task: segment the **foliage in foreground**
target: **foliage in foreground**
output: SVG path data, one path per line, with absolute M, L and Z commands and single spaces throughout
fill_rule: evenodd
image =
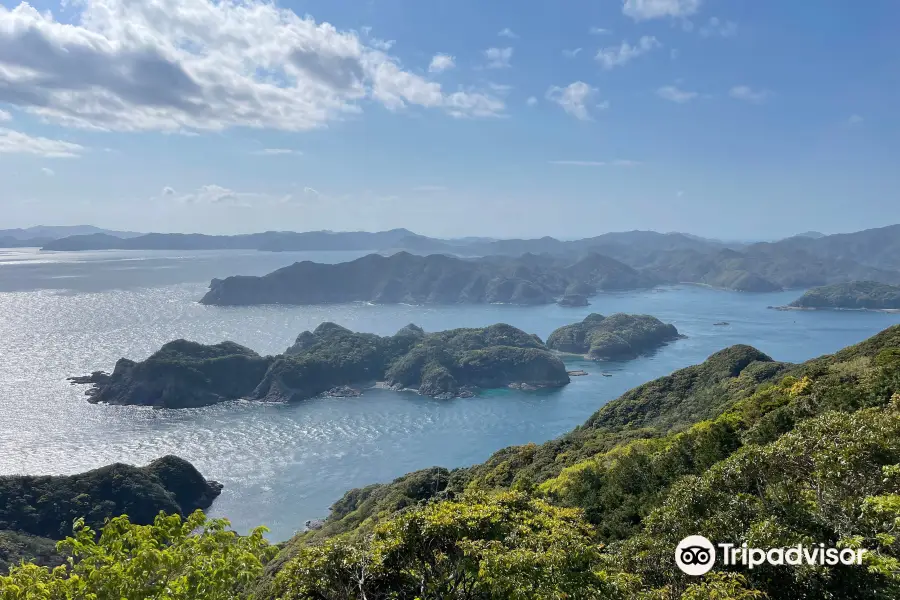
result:
M 249 536 L 240 536 L 228 528 L 229 522 L 223 519 L 208 520 L 199 509 L 183 520 L 179 515 L 160 514 L 152 525 L 135 525 L 124 515 L 107 522 L 99 536 L 80 519 L 75 522 L 73 536 L 59 542 L 59 549 L 72 556 L 66 564 L 53 569 L 26 563 L 11 568 L 8 576 L 0 576 L 0 600 L 225 600 L 237 597 L 245 586 L 255 581 L 276 550 L 263 539 L 264 528 L 255 529 Z

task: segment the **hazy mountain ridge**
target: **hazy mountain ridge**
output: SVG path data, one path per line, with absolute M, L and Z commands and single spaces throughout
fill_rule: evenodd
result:
M 214 281 L 200 303 L 214 305 L 298 304 L 320 304 L 365 301 L 384 303 L 442 304 L 471 303 L 545 304 L 556 301 L 572 283 L 588 283 L 595 290 L 626 290 L 652 287 L 662 282 L 655 278 L 608 257 L 590 254 L 575 262 L 546 255 L 527 254 L 517 258 L 498 256 L 469 259 L 437 254 L 424 257 L 402 251 L 389 257 L 373 254 L 346 263 L 322 264 L 306 261 L 283 268 L 261 277 L 236 276 Z

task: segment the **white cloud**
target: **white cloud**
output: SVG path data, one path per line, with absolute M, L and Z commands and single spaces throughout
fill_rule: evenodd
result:
M 0 154 L 26 154 L 42 156 L 52 158 L 69 158 L 76 157 L 86 149 L 82 146 L 74 143 L 40 137 L 33 137 L 21 132 L 0 127 Z
M 4 121 L 8 121 L 12 120 L 12 114 L 7 111 L 0 109 L 0 122 Z
M 570 50 L 566 49 L 563 50 L 563 55 L 568 58 L 575 58 L 582 50 L 582 48 L 578 48 Z
M 682 90 L 675 86 L 664 86 L 659 88 L 656 92 L 661 98 L 678 103 L 685 103 L 695 99 L 700 95 L 697 92 Z
M 564 166 L 602 167 L 610 166 L 621 167 L 630 167 L 639 166 L 641 162 L 630 160 L 618 159 L 611 161 L 572 160 L 557 160 L 549 161 L 550 164 Z
M 493 82 L 488 82 L 487 87 L 500 96 L 504 96 L 508 94 L 513 88 L 513 86 L 506 84 L 501 84 Z
M 552 101 L 561 106 L 566 113 L 581 120 L 590 120 L 591 116 L 587 108 L 586 104 L 592 100 L 597 94 L 598 90 L 586 83 L 581 81 L 577 81 L 565 87 L 554 86 L 549 89 L 546 94 L 547 99 Z M 603 109 L 609 106 L 608 102 L 595 105 L 599 108 Z
M 654 36 L 643 36 L 634 47 L 624 40 L 620 46 L 615 46 L 609 47 L 599 50 L 595 58 L 598 60 L 603 68 L 608 70 L 618 66 L 623 66 L 632 60 L 657 48 L 662 46 Z
M 623 7 L 623 13 L 637 21 L 669 17 L 681 18 L 689 16 L 697 12 L 702 0 L 625 0 Z
M 506 48 L 488 48 L 484 53 L 488 61 L 487 68 L 507 68 L 511 66 L 510 62 L 513 52 L 513 48 L 508 47 Z
M 498 36 L 502 37 L 506 37 L 512 39 L 517 39 L 519 36 L 513 32 L 510 28 L 507 27 L 498 32 Z
M 438 73 L 455 67 L 455 57 L 451 55 L 439 53 L 439 54 L 434 55 L 428 68 L 428 72 Z
M 284 148 L 266 148 L 266 149 L 255 151 L 252 154 L 265 156 L 288 155 L 299 155 L 303 153 L 296 150 Z
M 51 177 L 55 175 L 55 172 L 51 169 L 47 167 L 42 167 L 41 170 L 44 174 Z
M 526 100 L 526 104 L 529 106 L 534 106 L 538 103 L 538 99 L 536 97 L 532 96 Z
M 711 17 L 706 25 L 702 26 L 699 30 L 700 35 L 704 37 L 712 37 L 716 36 L 721 37 L 731 37 L 737 34 L 737 24 L 731 21 L 723 21 L 716 17 Z
M 162 189 L 162 195 L 165 196 L 174 196 L 176 192 L 175 191 L 172 187 L 167 186 Z
M 863 117 L 857 114 L 853 114 L 847 119 L 847 124 L 851 126 L 855 126 L 860 124 L 864 121 Z
M 397 59 L 385 53 L 389 43 L 361 39 L 355 31 L 342 31 L 263 0 L 218 3 L 212 0 L 84 0 L 68 5 L 80 10 L 64 23 L 24 2 L 11 10 L 0 4 L 0 102 L 17 106 L 45 120 L 67 126 L 116 131 L 186 131 L 219 130 L 237 126 L 300 131 L 322 126 L 347 114 L 360 112 L 363 100 L 375 100 L 392 109 L 414 106 L 459 112 L 459 105 L 484 106 L 486 99 L 472 98 L 462 102 L 436 84 L 401 68 Z
M 731 88 L 729 95 L 733 98 L 744 101 L 754 103 L 761 103 L 766 101 L 771 96 L 771 92 L 764 90 L 754 90 L 748 86 L 744 85 L 740 85 Z
M 248 207 L 259 201 L 272 200 L 272 196 L 250 192 L 239 192 L 214 184 L 200 186 L 196 191 L 176 197 L 177 201 L 187 204 L 221 205 L 226 206 Z M 169 196 L 173 195 L 166 192 L 172 188 L 164 188 L 163 194 Z
M 438 192 L 447 191 L 448 187 L 437 185 L 424 185 L 418 186 L 413 188 L 413 191 L 418 192 Z
M 589 30 L 589 34 L 594 35 L 603 35 L 611 33 L 611 30 L 605 28 L 597 27 L 591 27 Z

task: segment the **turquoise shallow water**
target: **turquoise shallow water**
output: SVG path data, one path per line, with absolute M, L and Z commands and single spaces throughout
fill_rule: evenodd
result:
M 900 315 L 858 312 L 779 312 L 765 307 L 787 303 L 800 293 L 740 294 L 690 286 L 600 296 L 587 308 L 488 306 L 415 307 L 356 304 L 307 307 L 218 308 L 198 305 L 210 278 L 235 274 L 262 274 L 297 260 L 338 261 L 352 259 L 361 253 L 143 252 L 41 253 L 33 250 L 0 250 L 0 473 L 71 473 L 118 461 L 141 464 L 170 452 L 191 460 L 206 475 L 226 484 L 211 513 L 229 517 L 239 530 L 265 523 L 276 541 L 289 537 L 306 519 L 325 516 L 328 506 L 349 488 L 392 479 L 409 471 L 434 465 L 459 466 L 480 462 L 502 446 L 548 440 L 578 425 L 603 404 L 636 385 L 707 358 L 709 354 L 735 343 L 749 343 L 779 360 L 800 361 L 850 345 L 900 321 Z M 180 337 L 207 343 L 230 339 L 264 353 L 282 352 L 300 332 L 329 320 L 356 330 L 390 334 L 411 321 L 430 331 L 505 322 L 545 337 L 556 327 L 579 320 L 590 312 L 620 312 L 649 313 L 674 324 L 687 336 L 651 356 L 620 364 L 568 363 L 591 373 L 560 390 L 533 392 L 494 390 L 475 398 L 438 401 L 413 394 L 371 389 L 359 398 L 314 400 L 291 406 L 241 402 L 195 410 L 171 411 L 90 405 L 64 378 L 111 367 L 120 356 L 141 360 L 165 342 Z

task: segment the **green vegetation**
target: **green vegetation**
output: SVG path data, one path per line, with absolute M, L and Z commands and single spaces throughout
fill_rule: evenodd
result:
M 112 375 L 98 372 L 86 377 L 71 378 L 75 383 L 94 385 L 88 393 L 92 401 L 128 405 L 132 404 L 171 408 L 185 408 L 244 398 L 271 401 L 301 401 L 345 386 L 365 385 L 380 381 L 398 389 L 412 388 L 423 394 L 442 398 L 473 394 L 475 388 L 501 387 L 514 384 L 536 387 L 555 387 L 570 383 L 564 364 L 536 337 L 504 323 L 476 329 L 459 329 L 428 334 L 415 325 L 408 325 L 393 336 L 356 333 L 333 323 L 323 323 L 312 332 L 304 331 L 284 354 L 273 357 L 261 357 L 252 351 L 231 342 L 208 346 L 182 340 L 171 342 L 140 363 L 120 358 Z
M 900 591 L 900 546 L 896 536 L 900 521 L 900 336 L 900 327 L 894 327 L 854 347 L 799 365 L 778 363 L 749 346 L 734 346 L 712 356 L 706 362 L 645 384 L 603 407 L 580 428 L 554 441 L 504 449 L 479 466 L 449 471 L 435 468 L 414 473 L 390 483 L 352 491 L 336 504 L 322 529 L 301 534 L 287 544 L 257 588 L 263 597 L 274 597 L 274 590 L 294 590 L 298 598 L 329 598 L 310 591 L 309 581 L 347 581 L 362 563 L 371 567 L 373 588 L 367 588 L 367 598 L 390 598 L 391 582 L 418 571 L 422 557 L 414 553 L 386 562 L 385 543 L 405 548 L 406 519 L 427 520 L 437 513 L 456 528 L 471 524 L 468 507 L 491 515 L 490 505 L 515 497 L 577 512 L 568 514 L 597 548 L 565 578 L 593 578 L 580 597 L 663 598 L 894 598 Z M 752 571 L 721 567 L 701 578 L 688 578 L 674 566 L 673 549 L 682 537 L 700 532 L 717 542 L 750 543 L 763 547 L 818 543 L 868 549 L 865 565 L 822 568 L 759 567 Z M 529 597 L 531 586 L 520 581 L 516 592 L 506 596 L 489 587 L 455 598 Z M 425 563 L 449 556 L 441 542 L 458 547 L 450 534 L 433 544 Z M 482 555 L 470 555 L 466 565 L 486 574 Z M 527 554 L 513 548 L 502 549 L 509 562 Z M 583 540 L 560 525 L 552 525 L 572 536 L 576 555 Z M 476 546 L 492 542 L 477 535 L 467 538 Z M 511 511 L 498 520 L 530 518 Z M 356 558 L 339 564 L 340 555 Z M 565 590 L 553 588 L 560 598 Z
M 790 307 L 807 308 L 863 309 L 900 309 L 900 286 L 888 285 L 870 281 L 855 281 L 855 282 L 835 284 L 811 289 L 789 304 Z
M 101 372 L 84 377 L 69 378 L 76 384 L 95 384 L 88 394 L 92 402 L 145 405 L 167 408 L 182 408 L 203 406 L 250 395 L 271 364 L 272 359 L 259 356 L 256 352 L 232 342 L 224 342 L 214 345 L 205 345 L 181 339 L 167 343 L 144 361 L 136 362 L 123 358 L 118 361 L 111 376 Z
M 63 563 L 65 559 L 61 554 L 57 552 L 55 540 L 13 531 L 4 530 L 0 532 L 0 574 L 8 573 L 9 567 L 25 561 L 40 566 L 47 566 L 54 567 Z
M 601 408 L 583 426 L 556 440 L 501 450 L 483 464 L 450 471 L 438 468 L 416 472 L 389 483 L 350 491 L 334 507 L 323 528 L 295 536 L 263 570 L 264 557 L 250 562 L 246 574 L 230 572 L 255 598 L 293 600 L 446 598 L 480 600 L 521 599 L 724 600 L 817 598 L 889 600 L 900 594 L 900 328 L 895 326 L 853 347 L 797 365 L 779 363 L 749 346 L 737 346 L 718 352 L 702 363 L 640 386 Z M 765 548 L 820 544 L 867 551 L 861 566 L 725 566 L 720 562 L 704 577 L 687 577 L 674 564 L 674 548 L 684 536 L 701 533 L 714 541 Z M 122 597 L 155 597 L 123 594 L 133 562 L 121 553 L 104 565 L 109 575 L 96 578 Z M 34 588 L 49 577 L 47 569 L 26 565 L 13 570 L 13 578 Z M 192 555 L 201 580 L 206 560 L 219 559 L 220 550 L 198 547 Z M 9 580 L 0 580 L 0 599 L 26 597 L 9 593 Z
M 528 305 L 549 303 L 564 295 L 567 289 L 580 289 L 592 296 L 598 290 L 625 290 L 651 287 L 660 283 L 658 279 L 611 258 L 592 253 L 579 257 L 549 257 L 526 254 L 514 258 L 494 256 L 466 259 L 438 254 L 420 256 L 399 252 L 390 256 L 372 254 L 353 261 L 335 264 L 323 264 L 306 261 L 282 268 L 261 277 L 237 276 L 213 280 L 201 303 L 210 305 L 315 304 L 367 301 L 382 303 L 448 304 L 463 303 L 498 303 Z
M 117 600 L 229 600 L 235 598 L 262 573 L 264 563 L 272 557 L 274 550 L 263 538 L 264 528 L 259 528 L 247 536 L 240 536 L 228 529 L 229 523 L 225 519 L 209 520 L 199 510 L 184 519 L 180 516 L 159 514 L 150 525 L 135 525 L 125 516 L 117 517 L 107 522 L 99 535 L 81 520 L 74 522 L 74 534 L 58 544 L 59 551 L 72 557 L 68 562 L 52 569 L 34 564 L 22 564 L 11 568 L 8 575 L 0 575 L 0 600 L 62 600 L 66 599 Z
M 151 524 L 159 512 L 185 515 L 195 510 L 208 508 L 221 491 L 221 485 L 205 479 L 189 462 L 174 456 L 167 456 L 156 460 L 143 468 L 118 463 L 72 476 L 0 476 L 0 530 L 8 530 L 45 538 L 60 539 L 69 533 L 75 519 L 80 518 L 90 527 L 98 527 L 111 517 L 126 514 L 137 524 Z M 16 543 L 28 541 L 23 538 Z
M 657 318 L 647 315 L 631 315 L 619 313 L 607 317 L 593 312 L 581 322 L 559 328 L 550 334 L 547 340 L 547 347 L 561 352 L 583 354 L 593 360 L 626 360 L 635 358 L 678 338 L 678 330 L 672 325 L 663 323 Z

